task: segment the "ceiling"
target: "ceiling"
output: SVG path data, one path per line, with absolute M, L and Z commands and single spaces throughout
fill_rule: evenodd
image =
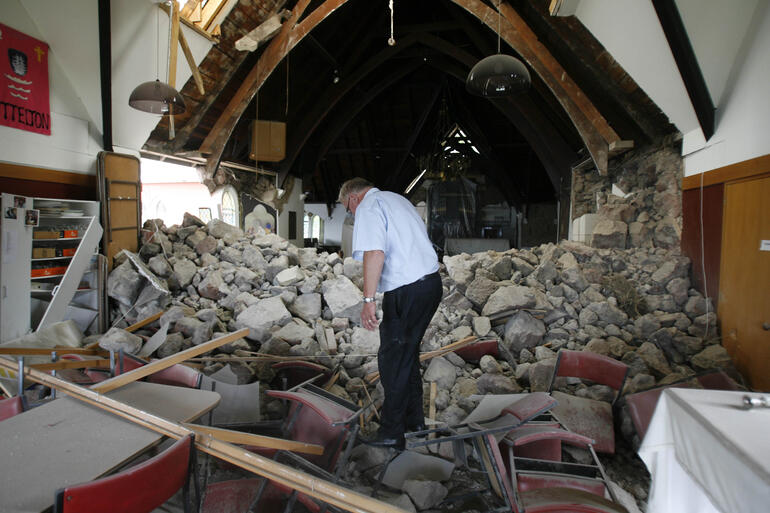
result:
M 172 156 L 219 162 L 254 167 L 249 157 L 250 126 L 255 118 L 287 122 L 286 158 L 278 163 L 259 162 L 261 168 L 278 172 L 280 182 L 289 174 L 302 178 L 308 202 L 334 203 L 340 182 L 357 175 L 366 177 L 382 188 L 401 192 L 421 173 L 428 155 L 435 154 L 447 127 L 459 126 L 478 151 L 467 152 L 471 173 L 486 177 L 487 186 L 500 192 L 511 205 L 553 200 L 570 168 L 593 155 L 586 147 L 585 129 L 579 129 L 565 109 L 561 91 L 531 68 L 532 88 L 520 97 L 492 101 L 467 94 L 464 85 L 466 75 L 476 61 L 498 50 L 494 19 L 486 25 L 459 4 L 484 4 L 474 0 L 457 1 L 445 0 L 395 1 L 394 33 L 396 44 L 389 47 L 390 17 L 387 1 L 347 0 L 311 31 L 275 66 L 213 157 L 200 149 L 244 84 L 261 56 L 266 63 L 270 47 L 266 42 L 253 52 L 238 52 L 233 44 L 280 9 L 294 9 L 303 0 L 241 0 L 222 23 L 220 39 L 199 66 L 206 92 L 201 96 L 192 78 L 181 89 L 189 110 L 175 117 L 175 139 L 168 141 L 168 120 L 163 118 L 144 146 L 146 150 Z M 507 0 L 510 5 L 531 30 L 536 39 L 574 83 L 579 97 L 588 100 L 622 141 L 632 141 L 637 148 L 676 131 L 665 116 L 575 17 L 550 17 L 548 0 Z M 302 21 L 330 1 L 312 0 L 298 21 Z M 519 55 L 503 40 L 502 52 Z

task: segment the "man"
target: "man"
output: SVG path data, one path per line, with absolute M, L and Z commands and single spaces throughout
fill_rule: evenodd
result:
M 362 327 L 373 331 L 377 326 L 375 296 L 376 291 L 384 292 L 378 361 L 380 377 L 385 393 L 378 436 L 369 444 L 400 449 L 404 447 L 404 432 L 424 429 L 423 394 L 419 360 L 420 342 L 441 300 L 442 287 L 437 256 L 428 237 L 425 225 L 414 207 L 406 198 L 391 192 L 381 191 L 362 178 L 355 178 L 343 183 L 338 198 L 348 212 L 355 215 L 352 249 L 354 259 L 363 261 L 364 291 L 364 304 L 361 315 Z

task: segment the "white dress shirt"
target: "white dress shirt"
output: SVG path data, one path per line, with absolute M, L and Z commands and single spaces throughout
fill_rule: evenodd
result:
M 373 187 L 366 194 L 356 209 L 352 247 L 354 259 L 361 261 L 365 251 L 380 250 L 386 255 L 377 291 L 386 292 L 411 283 L 426 275 L 437 271 L 439 267 L 437 255 L 428 237 L 425 224 L 412 204 L 405 198 L 398 194 L 377 189 Z

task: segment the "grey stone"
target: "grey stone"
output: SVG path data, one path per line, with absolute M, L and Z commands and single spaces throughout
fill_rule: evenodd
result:
M 144 280 L 129 261 L 125 261 L 111 272 L 108 277 L 107 284 L 107 295 L 122 304 L 129 307 L 133 305 L 140 291 L 144 284 Z
M 215 252 L 218 246 L 217 241 L 213 236 L 207 235 L 193 246 L 196 252 L 200 255 L 207 254 L 211 254 Z M 193 238 L 192 237 L 188 238 L 188 241 Z
M 666 289 L 672 296 L 677 305 L 682 306 L 688 299 L 688 293 L 690 286 L 690 282 L 688 278 L 675 278 L 666 284 Z
M 229 224 L 219 219 L 213 219 L 207 223 L 206 227 L 209 234 L 214 237 L 220 239 L 229 234 L 237 238 L 242 238 L 244 234 L 243 230 L 235 226 Z
M 205 322 L 193 317 L 184 317 L 176 322 L 174 326 L 174 331 L 178 332 L 183 334 L 185 338 L 190 338 L 193 345 L 198 345 L 211 340 L 213 332 L 213 324 Z
M 520 286 L 499 287 L 489 298 L 482 310 L 482 315 L 487 316 L 507 310 L 519 308 L 533 308 L 536 304 L 536 300 L 534 292 L 528 287 Z
M 505 256 L 501 258 L 496 260 L 489 270 L 496 275 L 499 280 L 507 280 L 511 278 L 512 272 L 512 262 L 511 257 Z
M 534 363 L 529 366 L 529 375 L 530 391 L 547 391 L 551 381 L 555 365 L 555 359 L 547 359 Z
M 489 317 L 483 316 L 473 317 L 473 330 L 477 336 L 482 337 L 486 336 L 491 330 L 491 323 Z
M 666 217 L 657 223 L 655 228 L 653 238 L 655 247 L 666 248 L 671 249 L 680 247 L 680 236 L 681 228 L 676 219 L 670 217 Z
M 274 325 L 278 325 L 282 326 L 288 323 L 291 319 L 291 315 L 285 306 L 283 300 L 279 297 L 273 297 L 261 300 L 255 304 L 250 306 L 236 317 L 236 324 L 239 328 L 244 327 L 251 329 L 247 338 L 263 342 L 270 336 L 270 328 Z
M 502 372 L 500 365 L 494 357 L 490 355 L 485 355 L 481 357 L 479 363 L 479 367 L 483 372 L 493 374 L 498 374 Z
M 157 255 L 149 259 L 148 265 L 151 271 L 157 275 L 161 277 L 166 277 L 170 275 L 172 271 L 171 266 L 163 255 Z
M 197 229 L 185 239 L 185 244 L 191 248 L 195 248 L 208 236 L 205 231 L 200 229 Z
M 438 387 L 446 390 L 450 390 L 454 384 L 456 379 L 456 373 L 455 366 L 442 357 L 436 357 L 431 360 L 423 376 L 424 381 L 429 382 L 436 382 Z
M 275 257 L 265 266 L 265 279 L 269 282 L 273 282 L 273 281 L 277 274 L 289 267 L 289 261 L 288 256 L 284 255 L 279 256 Z
M 697 296 L 690 296 L 686 302 L 684 308 L 684 313 L 693 319 L 704 314 L 708 311 L 713 314 L 714 310 L 710 300 L 699 295 Z
M 219 270 L 216 270 L 208 273 L 200 283 L 197 288 L 199 294 L 203 297 L 215 300 L 225 297 L 229 292 L 229 290 L 225 283 Z
M 544 346 L 539 346 L 535 348 L 535 360 L 539 361 L 556 358 L 556 353 L 550 349 Z
M 332 280 L 326 280 L 322 285 L 323 298 L 329 307 L 333 317 L 347 317 L 354 323 L 359 324 L 360 320 L 361 310 L 363 306 L 363 296 L 360 290 L 344 275 Z
M 321 295 L 317 293 L 312 293 L 310 294 L 303 294 L 297 297 L 289 306 L 289 310 L 295 315 L 308 322 L 313 322 L 321 316 L 322 307 L 321 306 Z
M 543 261 L 534 271 L 532 276 L 540 282 L 545 283 L 548 281 L 554 282 L 559 275 L 555 265 L 549 261 Z
M 525 311 L 520 311 L 515 314 L 506 322 L 504 332 L 504 342 L 507 348 L 515 354 L 520 352 L 522 349 L 534 347 L 539 344 L 546 332 L 544 323 Z
M 315 335 L 315 331 L 311 328 L 298 324 L 295 322 L 290 322 L 274 333 L 273 334 L 274 337 L 285 341 L 293 345 L 298 344 L 307 338 L 311 338 Z
M 521 392 L 522 388 L 514 381 L 510 377 L 500 374 L 485 373 L 475 381 L 479 394 L 512 394 Z
M 225 247 L 219 252 L 219 257 L 222 261 L 229 262 L 238 266 L 240 266 L 243 262 L 242 253 L 238 249 L 231 247 Z
M 406 480 L 401 489 L 408 494 L 412 501 L 419 510 L 424 510 L 432 508 L 441 503 L 448 494 L 448 489 L 438 482 L 434 481 Z
M 258 248 L 252 246 L 248 246 L 243 250 L 242 255 L 243 264 L 252 269 L 263 269 L 268 264 L 261 252 Z
M 473 305 L 479 308 L 483 307 L 489 298 L 500 286 L 499 282 L 494 281 L 484 277 L 477 277 L 469 284 L 465 292 L 465 296 L 470 300 Z
M 219 263 L 219 259 L 218 259 L 213 255 L 209 253 L 204 253 L 200 258 L 201 267 L 206 267 L 217 264 Z
M 650 342 L 645 342 L 636 350 L 636 354 L 644 361 L 647 366 L 656 376 L 661 377 L 668 375 L 672 372 L 669 364 L 663 352 L 654 344 Z
M 576 267 L 564 269 L 561 274 L 561 280 L 572 288 L 578 292 L 584 291 L 589 285 L 582 272 Z M 573 301 L 566 294 L 566 288 L 565 290 L 565 295 L 569 301 Z
M 301 269 L 297 266 L 294 266 L 287 269 L 283 270 L 276 275 L 275 280 L 281 286 L 286 286 L 294 284 L 299 282 L 305 279 L 305 276 Z
M 182 350 L 184 338 L 181 333 L 171 333 L 166 336 L 165 342 L 155 351 L 158 358 L 164 358 L 177 353 Z
M 612 324 L 622 326 L 627 322 L 628 318 L 627 314 L 618 308 L 612 305 L 608 302 L 602 302 L 598 303 L 591 303 L 587 308 L 596 313 L 600 321 L 604 324 Z
M 120 351 L 121 349 L 128 354 L 137 354 L 141 348 L 143 342 L 140 337 L 119 328 L 110 328 L 106 333 L 99 338 L 99 347 L 108 351 Z
M 602 219 L 595 224 L 592 234 L 591 241 L 591 246 L 595 248 L 617 248 L 624 249 L 626 246 L 626 239 L 628 231 L 628 227 L 626 223 L 618 220 Z
M 703 350 L 692 357 L 691 362 L 696 369 L 705 370 L 720 368 L 730 368 L 733 364 L 731 359 L 725 348 L 721 345 L 715 344 L 707 347 Z
M 185 288 L 190 284 L 198 269 L 196 265 L 191 261 L 185 258 L 183 258 L 176 261 L 173 266 L 175 276 L 180 287 Z
M 354 327 L 351 338 L 351 342 L 353 353 L 365 355 L 372 355 L 377 353 L 380 345 L 379 330 L 373 330 L 371 331 L 361 327 Z

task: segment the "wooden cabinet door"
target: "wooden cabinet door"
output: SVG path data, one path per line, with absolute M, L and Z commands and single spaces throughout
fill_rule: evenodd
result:
M 138 252 L 141 223 L 141 195 L 140 160 L 130 155 L 108 152 L 100 152 L 98 156 L 97 175 L 97 183 L 102 212 L 102 221 L 104 229 L 103 251 L 107 257 L 109 270 L 112 269 L 113 257 L 122 250 L 126 249 L 132 252 Z
M 757 390 L 770 391 L 770 176 L 725 185 L 725 195 L 719 302 L 719 316 L 721 323 L 723 344 L 730 354 L 742 375 L 747 378 L 751 386 Z

